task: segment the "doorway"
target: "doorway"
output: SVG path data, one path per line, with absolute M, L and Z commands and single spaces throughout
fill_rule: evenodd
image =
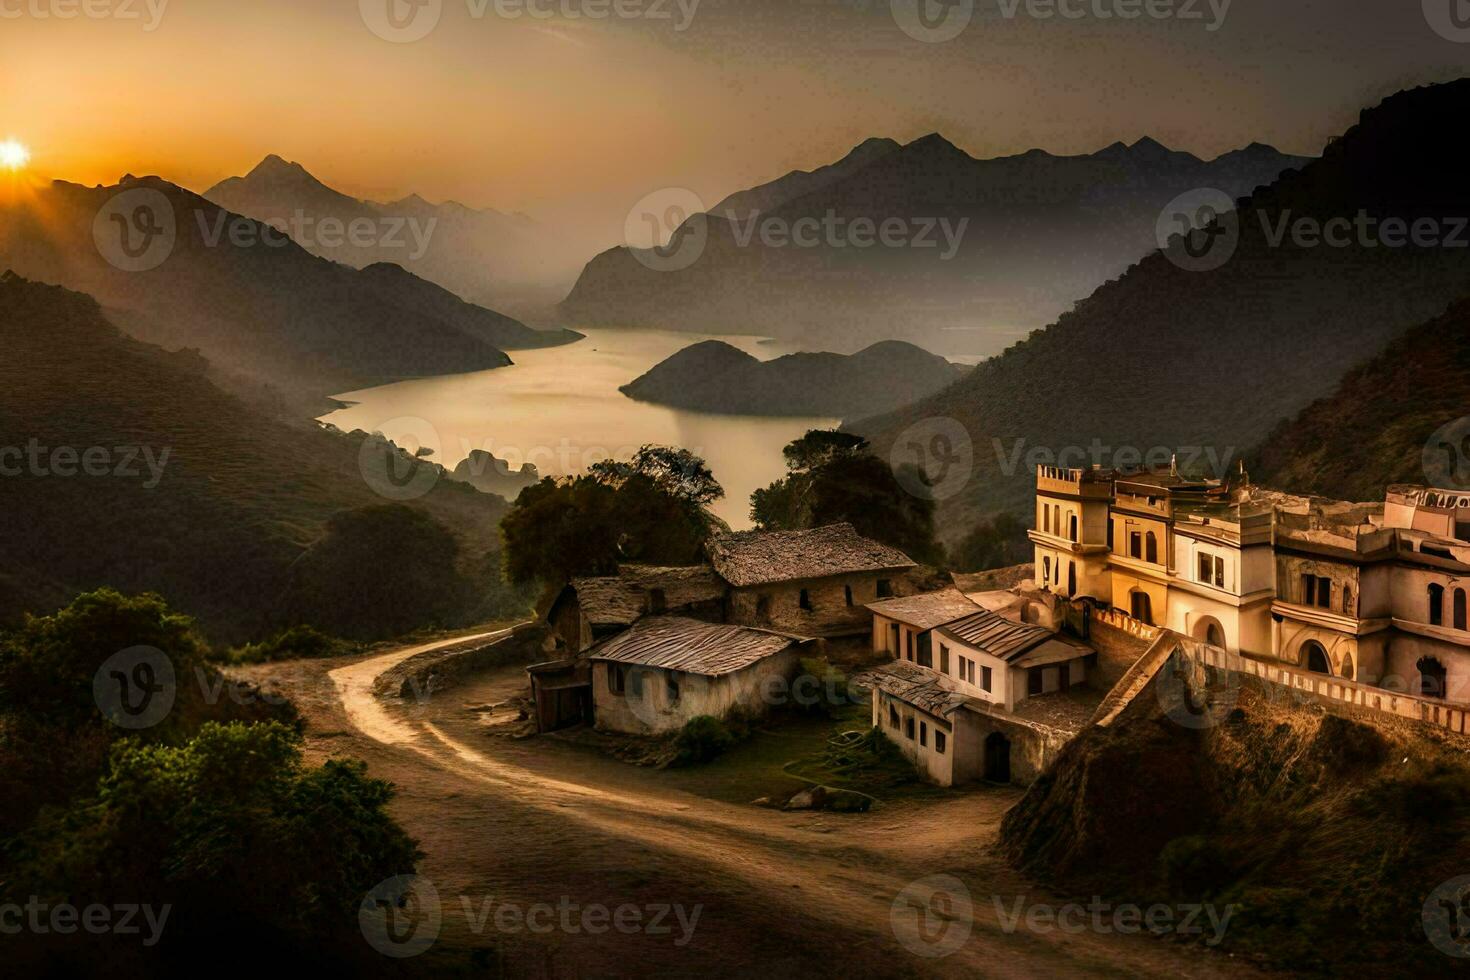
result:
M 999 732 L 992 732 L 985 740 L 985 780 L 997 783 L 1009 783 L 1011 778 L 1010 773 L 1010 758 L 1011 744 L 1009 739 Z

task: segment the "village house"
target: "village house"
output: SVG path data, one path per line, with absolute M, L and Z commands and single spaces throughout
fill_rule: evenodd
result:
M 753 716 L 763 714 L 799 673 L 801 657 L 820 654 L 820 641 L 770 631 L 669 616 L 643 618 L 626 631 L 596 645 L 586 655 L 590 670 L 594 725 L 599 729 L 636 734 L 659 734 L 677 731 L 693 718 L 704 714 L 722 719 L 737 709 Z
M 955 588 L 938 592 L 881 600 L 865 604 L 872 615 L 872 651 L 933 667 L 932 631 L 938 627 L 980 610 L 979 605 Z
M 851 525 L 844 523 L 807 530 L 766 532 L 754 531 L 724 534 L 711 539 L 706 549 L 715 572 L 729 586 L 725 621 L 741 625 L 782 630 L 806 636 L 832 637 L 865 634 L 871 629 L 871 615 L 865 604 L 876 600 L 912 594 L 916 590 L 910 579 L 917 564 L 902 552 L 859 535 Z
M 562 648 L 575 655 L 589 648 L 596 642 L 625 630 L 644 615 L 679 614 L 716 622 L 723 619 L 726 587 L 709 566 L 665 567 L 630 564 L 619 567 L 617 575 L 575 578 L 546 601 L 543 615 Z

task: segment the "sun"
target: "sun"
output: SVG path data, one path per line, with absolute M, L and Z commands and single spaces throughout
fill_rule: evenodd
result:
M 30 160 L 29 150 L 21 143 L 13 139 L 8 139 L 0 143 L 0 167 L 13 171 L 22 169 Z

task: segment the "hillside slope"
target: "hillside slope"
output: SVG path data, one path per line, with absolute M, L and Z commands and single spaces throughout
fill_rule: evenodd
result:
M 1279 424 L 1250 456 L 1251 473 L 1270 485 L 1289 490 L 1352 500 L 1380 500 L 1391 483 L 1427 483 L 1447 489 L 1470 489 L 1470 415 L 1470 301 L 1464 301 L 1431 322 L 1410 329 L 1376 357 L 1349 372 L 1331 393 L 1312 403 L 1298 415 Z M 1429 445 L 1437 432 L 1445 445 Z
M 497 525 L 507 506 L 503 500 L 445 480 L 406 506 L 412 518 L 376 510 L 392 502 L 374 492 L 362 474 L 362 438 L 330 433 L 310 423 L 294 426 L 261 414 L 207 380 L 206 366 L 196 353 L 173 353 L 132 340 L 107 321 L 92 298 L 6 274 L 0 277 L 0 415 L 0 509 L 6 516 L 6 559 L 0 569 L 0 621 L 14 622 L 22 612 L 50 612 L 84 590 L 110 585 L 126 592 L 158 591 L 182 612 L 197 616 L 210 636 L 232 642 L 261 635 L 293 621 L 308 621 L 344 635 L 370 635 L 480 615 L 499 590 Z M 330 567 L 317 563 L 318 578 L 303 577 L 300 562 L 326 543 L 329 522 L 341 514 L 356 514 L 367 536 L 381 532 L 383 548 L 373 561 Z M 402 539 L 451 534 L 455 549 L 442 569 L 417 564 Z M 375 608 L 376 584 L 417 576 L 445 591 L 445 601 L 427 606 L 419 588 L 403 589 Z M 351 582 L 358 596 L 339 606 L 315 605 L 313 595 L 325 595 L 324 579 Z
M 639 326 L 718 333 L 762 333 L 798 341 L 809 349 L 850 352 L 884 339 L 906 340 L 941 353 L 995 353 L 1026 329 L 1044 324 L 1155 245 L 1155 222 L 1163 205 L 1184 191 L 1207 186 L 1242 195 L 1307 161 L 1258 145 L 1207 162 L 1148 140 L 1111 146 L 1093 154 L 1062 157 L 1039 151 L 979 161 L 935 133 L 900 147 L 887 140 L 868 140 L 832 166 L 787 176 L 733 196 L 681 225 L 669 263 L 646 251 L 615 248 L 590 260 L 560 309 L 572 325 Z
M 795 353 L 764 362 L 721 341 L 706 341 L 681 350 L 620 389 L 631 398 L 696 411 L 745 415 L 853 417 L 910 403 L 957 379 L 964 369 L 908 343 L 893 341 L 879 343 L 850 356 L 831 353 Z
M 1176 237 L 1168 254 L 1154 252 L 1050 326 L 984 364 L 948 389 L 901 411 L 861 422 L 854 427 L 885 451 L 910 427 L 949 417 L 964 426 L 973 445 L 973 474 L 961 492 L 943 502 L 950 525 L 1000 510 L 1030 513 L 1035 462 L 1057 461 L 1070 448 L 1072 465 L 1120 460 L 1108 451 L 1095 459 L 1092 449 L 1179 452 L 1182 459 L 1212 453 L 1220 463 L 1260 442 L 1280 420 L 1295 414 L 1409 327 L 1437 316 L 1470 290 L 1470 249 L 1452 247 L 1315 247 L 1271 236 L 1283 218 L 1327 220 L 1364 214 L 1412 222 L 1428 216 L 1450 229 L 1470 215 L 1470 189 L 1459 164 L 1470 150 L 1470 134 L 1442 122 L 1470 110 L 1470 79 L 1398 94 L 1363 114 L 1358 125 L 1330 145 L 1322 159 L 1254 194 L 1240 209 L 1238 241 L 1232 255 L 1215 269 L 1196 270 Z
M 1255 686 L 1246 681 L 1215 714 L 1220 725 L 1183 727 L 1162 709 L 1168 699 L 1146 693 L 1107 728 L 1089 727 L 1073 740 L 1003 820 L 1002 846 L 1019 869 L 1067 894 L 1141 905 L 1211 903 L 1219 917 L 1231 913 L 1216 950 L 1281 968 L 1379 976 L 1448 976 L 1456 963 L 1425 936 L 1425 903 L 1439 885 L 1463 874 L 1470 859 L 1470 750 L 1463 738 L 1406 723 L 1381 726 L 1328 714 L 1313 702 Z M 1353 942 L 1343 942 L 1344 923 L 1351 923 Z M 1204 939 L 1214 931 L 1203 916 Z

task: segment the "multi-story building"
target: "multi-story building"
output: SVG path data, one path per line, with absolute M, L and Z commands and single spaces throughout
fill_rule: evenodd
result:
M 1111 536 L 1109 524 L 1113 490 L 1112 473 L 1098 469 L 1070 469 L 1044 466 L 1038 468 L 1035 525 L 1029 536 L 1035 547 L 1036 585 L 1068 598 L 1088 597 L 1103 603 L 1110 601 L 1112 582 L 1108 564 Z

